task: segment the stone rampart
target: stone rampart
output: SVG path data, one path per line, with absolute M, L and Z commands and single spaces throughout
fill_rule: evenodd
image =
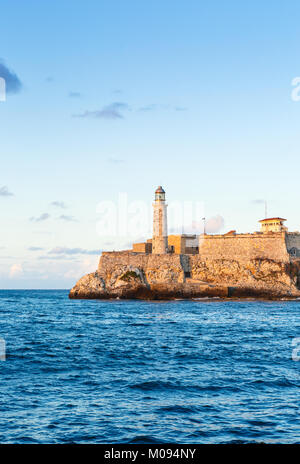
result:
M 300 233 L 287 233 L 286 236 L 286 246 L 291 258 L 299 258 L 300 256 Z
M 201 235 L 199 241 L 199 256 L 203 259 L 225 259 L 242 260 L 246 261 L 254 259 L 269 259 L 285 263 L 288 263 L 290 259 L 285 240 L 285 233 L 260 234 L 241 234 L 229 236 L 219 235 Z
M 120 273 L 120 270 L 127 269 L 134 271 L 135 269 L 140 270 L 143 272 L 148 283 L 164 282 L 168 281 L 173 282 L 184 282 L 184 269 L 181 263 L 181 255 L 171 254 L 147 254 L 130 252 L 126 251 L 127 252 L 104 252 L 100 259 L 98 269 L 98 274 L 108 279 L 116 272 Z
M 70 298 L 144 298 L 148 299 L 167 298 L 186 298 L 208 296 L 233 297 L 245 297 L 250 296 L 276 298 L 300 296 L 300 258 L 296 256 L 300 250 L 300 234 L 283 233 L 249 234 L 229 236 L 204 236 L 200 242 L 200 249 L 198 255 L 172 253 L 168 254 L 151 254 L 130 251 L 116 252 L 102 252 L 97 272 L 83 276 L 70 292 Z

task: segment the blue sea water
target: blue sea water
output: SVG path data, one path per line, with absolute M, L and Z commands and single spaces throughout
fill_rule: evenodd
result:
M 255 442 L 278 443 L 300 443 L 300 422 L 299 409 L 300 363 L 292 360 L 292 339 L 300 336 L 300 302 L 233 301 L 209 300 L 159 302 L 123 301 L 69 300 L 67 291 L 3 290 L 0 294 L 0 335 L 6 342 L 6 361 L 0 361 L 1 388 L 0 409 L 0 443 L 244 443 Z

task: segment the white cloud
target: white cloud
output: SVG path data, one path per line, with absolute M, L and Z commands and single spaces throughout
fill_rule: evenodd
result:
M 99 257 L 94 257 L 90 256 L 92 257 L 87 257 L 81 260 L 81 262 L 76 265 L 72 265 L 72 268 L 68 270 L 64 273 L 64 278 L 69 279 L 74 279 L 74 284 L 78 279 L 82 277 L 86 274 L 96 271 L 98 266 Z
M 204 230 L 204 220 L 198 222 L 194 221 L 189 225 L 185 225 L 184 228 L 178 227 L 170 228 L 169 233 L 175 234 L 179 234 L 183 233 L 188 234 L 202 234 Z M 205 232 L 209 234 L 219 233 L 224 227 L 224 218 L 220 215 L 216 215 L 205 220 Z
M 7 196 L 11 196 L 15 195 L 13 193 L 9 191 L 7 186 L 4 186 L 0 187 L 0 196 L 7 197 Z
M 1 59 L 0 66 L 0 77 L 4 78 L 6 83 L 6 89 L 7 93 L 15 94 L 21 91 L 22 87 L 22 84 L 18 76 L 5 65 Z
M 217 233 L 221 231 L 224 227 L 224 219 L 222 216 L 219 215 L 209 218 L 206 224 L 206 232 L 209 233 Z
M 23 275 L 23 269 L 21 264 L 17 263 L 18 264 L 14 264 L 10 267 L 9 276 L 11 278 L 19 277 L 19 276 Z
M 59 246 L 52 249 L 47 253 L 51 254 L 55 254 L 59 255 L 63 254 L 68 255 L 76 255 L 80 254 L 91 255 L 95 255 L 99 256 L 101 252 L 100 250 L 89 250 L 80 248 L 76 248 L 60 247 Z

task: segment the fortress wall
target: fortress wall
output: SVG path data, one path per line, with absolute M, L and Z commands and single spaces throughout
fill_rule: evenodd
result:
M 129 269 L 134 270 L 134 268 L 142 270 L 145 275 L 147 282 L 152 283 L 168 281 L 173 282 L 184 282 L 184 269 L 181 263 L 181 255 L 171 254 L 148 254 L 131 252 L 126 251 L 124 252 L 103 252 L 100 258 L 98 269 L 98 274 L 107 280 L 113 276 L 115 272 L 121 269 Z
M 132 247 L 132 251 L 134 252 L 143 253 L 151 253 L 152 251 L 152 243 L 147 242 L 144 242 L 140 243 L 134 243 Z
M 221 235 L 211 236 L 200 236 L 199 243 L 199 255 L 201 259 L 219 259 L 246 260 L 266 258 L 272 260 L 279 261 L 285 263 L 289 262 L 290 257 L 287 251 L 285 240 L 285 233 L 275 233 L 273 234 L 243 234 L 232 236 L 225 236 Z
M 212 258 L 203 259 L 200 255 L 190 256 L 190 266 L 192 279 L 198 280 L 214 284 L 219 284 L 231 286 L 245 286 L 249 288 L 253 288 L 260 289 L 269 287 L 285 289 L 289 292 L 289 289 L 296 289 L 300 266 L 295 266 L 291 263 L 285 263 L 278 261 L 266 259 L 259 259 L 243 260 L 231 258 L 232 259 L 210 259 Z
M 118 266 L 125 266 L 146 267 L 149 255 L 143 253 L 139 253 L 127 251 L 121 251 L 119 252 L 103 252 L 100 258 L 98 268 L 98 272 L 102 274 L 102 273 L 106 274 L 110 272 L 114 268 Z
M 199 254 L 193 255 L 172 253 L 168 254 L 148 254 L 129 251 L 115 252 L 103 252 L 99 262 L 98 275 L 103 278 L 107 288 L 113 287 L 118 279 L 128 271 L 132 271 L 138 274 L 144 283 L 148 285 L 159 283 L 183 283 L 188 276 L 195 280 L 231 285 L 240 282 L 252 286 L 261 286 L 268 285 L 272 282 L 276 282 L 280 285 L 286 286 L 295 285 L 291 280 L 291 273 L 287 270 L 290 265 L 290 256 L 287 250 L 287 245 L 300 245 L 300 235 L 280 233 L 272 234 L 242 234 L 234 236 L 206 236 L 200 240 Z M 292 281 L 297 273 L 292 272 Z
M 206 253 L 206 255 L 168 254 L 157 255 L 140 253 L 135 253 L 131 251 L 115 252 L 103 252 L 96 275 L 96 290 L 108 292 L 118 291 L 126 286 L 141 286 L 148 291 L 162 284 L 171 294 L 173 290 L 177 296 L 180 292 L 179 288 L 191 289 L 195 288 L 198 292 L 203 290 L 203 285 L 208 285 L 212 288 L 219 285 L 231 288 L 235 287 L 259 291 L 283 292 L 286 296 L 293 292 L 299 292 L 300 274 L 300 259 L 290 260 L 285 245 L 285 237 L 283 233 L 258 240 L 257 248 L 257 252 L 246 258 L 231 254 L 228 258 L 218 255 Z M 263 243 L 265 248 L 272 247 L 272 256 L 263 257 L 261 248 Z M 233 237 L 233 240 L 225 243 L 233 243 L 232 250 L 240 237 Z M 123 277 L 132 271 L 134 273 L 125 282 Z M 212 243 L 216 242 L 216 236 L 213 241 L 208 238 L 207 242 Z M 216 243 L 222 244 L 223 239 Z M 254 240 L 248 238 L 247 242 Z M 101 289 L 97 289 L 100 285 Z
M 148 284 L 165 282 L 167 281 L 171 283 L 184 282 L 184 267 L 182 266 L 181 257 L 183 255 L 169 254 L 156 255 L 152 255 L 148 255 L 149 257 L 145 271 L 145 274 Z
M 287 233 L 286 236 L 286 245 L 288 252 L 293 249 L 296 249 L 292 255 L 290 256 L 299 257 L 300 257 L 300 234 L 298 233 Z

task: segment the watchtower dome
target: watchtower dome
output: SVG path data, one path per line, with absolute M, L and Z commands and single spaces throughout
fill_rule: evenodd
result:
M 152 249 L 152 253 L 157 254 L 164 254 L 168 252 L 168 240 L 167 217 L 167 205 L 165 201 L 165 191 L 160 185 L 155 192 L 155 201 L 153 204 L 153 232 Z

